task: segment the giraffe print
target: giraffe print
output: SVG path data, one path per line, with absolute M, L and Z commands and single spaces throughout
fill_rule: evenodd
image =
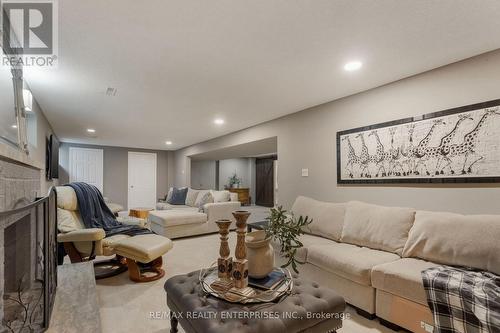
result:
M 389 153 L 387 157 L 389 162 L 389 170 L 388 175 L 392 175 L 401 176 L 403 169 L 401 164 L 399 160 L 401 156 L 401 148 L 399 147 L 395 148 L 394 145 L 394 137 L 396 133 L 396 128 L 394 127 L 389 129 L 389 131 L 391 138 L 391 148 L 389 149 Z
M 371 176 L 368 172 L 368 168 L 371 161 L 372 160 L 370 156 L 368 148 L 366 145 L 364 137 L 364 133 L 360 133 L 355 137 L 360 139 L 362 145 L 361 152 L 360 157 L 359 155 L 361 171 L 360 177 L 362 178 L 364 177 L 371 178 Z
M 444 157 L 443 150 L 449 150 L 449 147 L 459 128 L 462 123 L 466 120 L 474 120 L 467 114 L 460 116 L 451 132 L 444 136 L 441 140 L 439 146 L 427 147 L 423 150 L 423 155 L 420 162 L 424 165 L 427 175 L 431 175 L 431 172 L 429 171 L 427 163 L 432 160 L 437 160 L 435 168 L 435 175 L 440 175 L 441 173 L 438 169 L 442 159 Z M 442 173 L 444 174 L 444 170 Z
M 500 105 L 493 108 L 477 109 L 456 114 L 453 113 L 436 118 L 416 120 L 405 124 L 382 127 L 370 131 L 366 130 L 347 135 L 341 135 L 341 151 L 347 162 L 343 164 L 345 172 L 341 174 L 348 179 L 365 178 L 414 177 L 412 178 L 439 177 L 473 174 L 477 176 L 494 176 L 500 174 L 500 119 L 494 121 L 500 113 Z M 444 126 L 446 121 L 450 126 Z
M 470 114 L 462 114 L 464 115 L 459 115 L 458 119 L 453 129 L 449 134 L 442 138 L 439 147 L 439 152 L 441 156 L 438 157 L 438 161 L 436 165 L 436 170 L 435 175 L 444 175 L 444 169 L 451 164 L 451 160 L 447 156 L 450 152 L 450 148 L 451 144 L 457 133 L 459 128 L 462 123 L 468 120 L 473 121 L 473 119 Z M 440 169 L 441 164 L 444 160 L 448 162 L 445 166 Z M 456 173 L 452 170 L 449 171 L 452 174 Z
M 467 163 L 470 156 L 475 153 L 475 149 L 477 142 L 478 138 L 478 134 L 488 118 L 493 115 L 500 115 L 499 111 L 498 113 L 499 107 L 491 109 L 487 109 L 473 130 L 465 135 L 462 144 L 454 144 L 449 146 L 449 151 L 448 158 L 454 157 L 458 157 L 463 156 L 464 160 L 462 166 L 461 174 L 464 175 L 468 173 L 472 173 L 472 167 L 478 162 L 484 158 L 484 156 L 481 156 L 473 162 L 467 167 Z
M 346 165 L 346 168 L 349 172 L 349 177 L 352 178 L 354 177 L 354 165 L 361 164 L 361 160 L 360 159 L 356 154 L 355 149 L 354 149 L 350 140 L 350 136 L 345 137 L 341 139 L 347 141 L 349 151 L 348 154 L 348 161 Z
M 408 147 L 405 147 L 404 142 L 402 145 L 401 154 L 405 159 L 401 164 L 403 168 L 403 172 L 403 176 L 408 176 L 412 174 L 415 167 L 415 154 L 414 156 L 415 151 L 414 138 L 414 133 L 416 125 L 414 124 L 410 124 L 405 127 L 408 129 Z M 407 171 L 404 171 L 405 165 Z
M 384 163 L 387 159 L 389 155 L 385 151 L 384 145 L 382 143 L 376 130 L 375 130 L 369 133 L 369 137 L 373 135 L 374 137 L 375 135 L 376 143 L 376 154 L 374 155 L 370 155 L 370 161 L 376 165 L 377 171 L 375 175 L 375 177 L 379 177 L 379 173 L 384 178 L 387 174 L 384 164 Z
M 431 175 L 425 163 L 425 158 L 427 153 L 436 154 L 433 150 L 428 148 L 429 143 L 435 131 L 438 126 L 446 124 L 442 119 L 435 119 L 428 133 L 420 142 L 417 146 L 414 155 L 419 159 L 415 167 L 414 174 L 419 175 L 418 167 L 422 165 L 425 169 L 427 175 Z M 426 157 L 429 158 L 429 156 Z

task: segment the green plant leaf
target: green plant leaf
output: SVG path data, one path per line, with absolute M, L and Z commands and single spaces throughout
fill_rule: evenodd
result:
M 269 223 L 265 229 L 266 237 L 270 237 L 280 244 L 280 251 L 283 257 L 287 258 L 287 262 L 282 267 L 284 268 L 290 266 L 294 272 L 298 273 L 298 264 L 303 264 L 303 262 L 296 260 L 295 257 L 298 249 L 303 247 L 303 243 L 298 239 L 304 233 L 304 229 L 313 221 L 308 216 L 304 217 L 302 216 L 296 217 L 292 214 L 288 215 L 286 210 L 284 210 L 282 206 L 279 206 L 270 210 L 270 214 L 267 219 Z

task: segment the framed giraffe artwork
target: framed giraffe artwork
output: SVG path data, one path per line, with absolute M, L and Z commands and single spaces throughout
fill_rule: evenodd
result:
M 409 118 L 338 132 L 337 137 L 337 183 L 342 184 L 428 183 L 489 183 L 500 182 L 500 99 L 427 114 L 419 117 Z

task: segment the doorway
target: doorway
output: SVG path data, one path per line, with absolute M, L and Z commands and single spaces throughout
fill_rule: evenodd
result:
M 278 158 L 275 156 L 271 157 L 261 158 L 256 158 L 256 173 L 255 184 L 256 188 L 255 193 L 256 195 L 255 202 L 257 206 L 274 207 L 274 194 L 275 190 L 274 181 L 275 165 L 274 161 Z
M 157 180 L 157 157 L 156 153 L 128 152 L 128 209 L 140 207 L 151 208 L 155 208 L 157 192 L 156 190 Z
M 103 193 L 103 149 L 97 149 L 74 147 L 69 147 L 69 182 L 84 182 L 95 186 Z

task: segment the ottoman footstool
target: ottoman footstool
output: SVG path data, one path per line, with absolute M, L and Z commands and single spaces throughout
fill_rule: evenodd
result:
M 293 276 L 294 286 L 290 295 L 276 303 L 237 304 L 228 302 L 211 296 L 206 296 L 203 292 L 199 282 L 199 270 L 185 275 L 174 276 L 165 283 L 165 288 L 167 295 L 167 304 L 170 310 L 171 328 L 171 333 L 177 333 L 177 325 L 180 323 L 186 333 L 264 333 L 333 332 L 342 327 L 342 321 L 345 304 L 344 299 L 333 290 L 322 287 L 316 283 Z
M 173 247 L 173 242 L 169 239 L 165 237 L 153 234 L 146 234 L 127 238 L 114 244 L 114 250 L 118 256 L 126 257 L 130 280 L 137 282 L 148 282 L 160 279 L 165 275 L 162 265 L 162 256 Z
M 199 228 L 203 229 L 203 227 L 207 222 L 207 214 L 199 212 L 197 209 L 184 209 L 174 210 L 159 210 L 150 212 L 148 219 L 151 225 L 151 230 L 156 233 L 168 237 L 176 237 L 176 232 L 170 232 L 174 230 L 181 230 L 185 229 L 189 231 L 192 227 L 195 230 Z

